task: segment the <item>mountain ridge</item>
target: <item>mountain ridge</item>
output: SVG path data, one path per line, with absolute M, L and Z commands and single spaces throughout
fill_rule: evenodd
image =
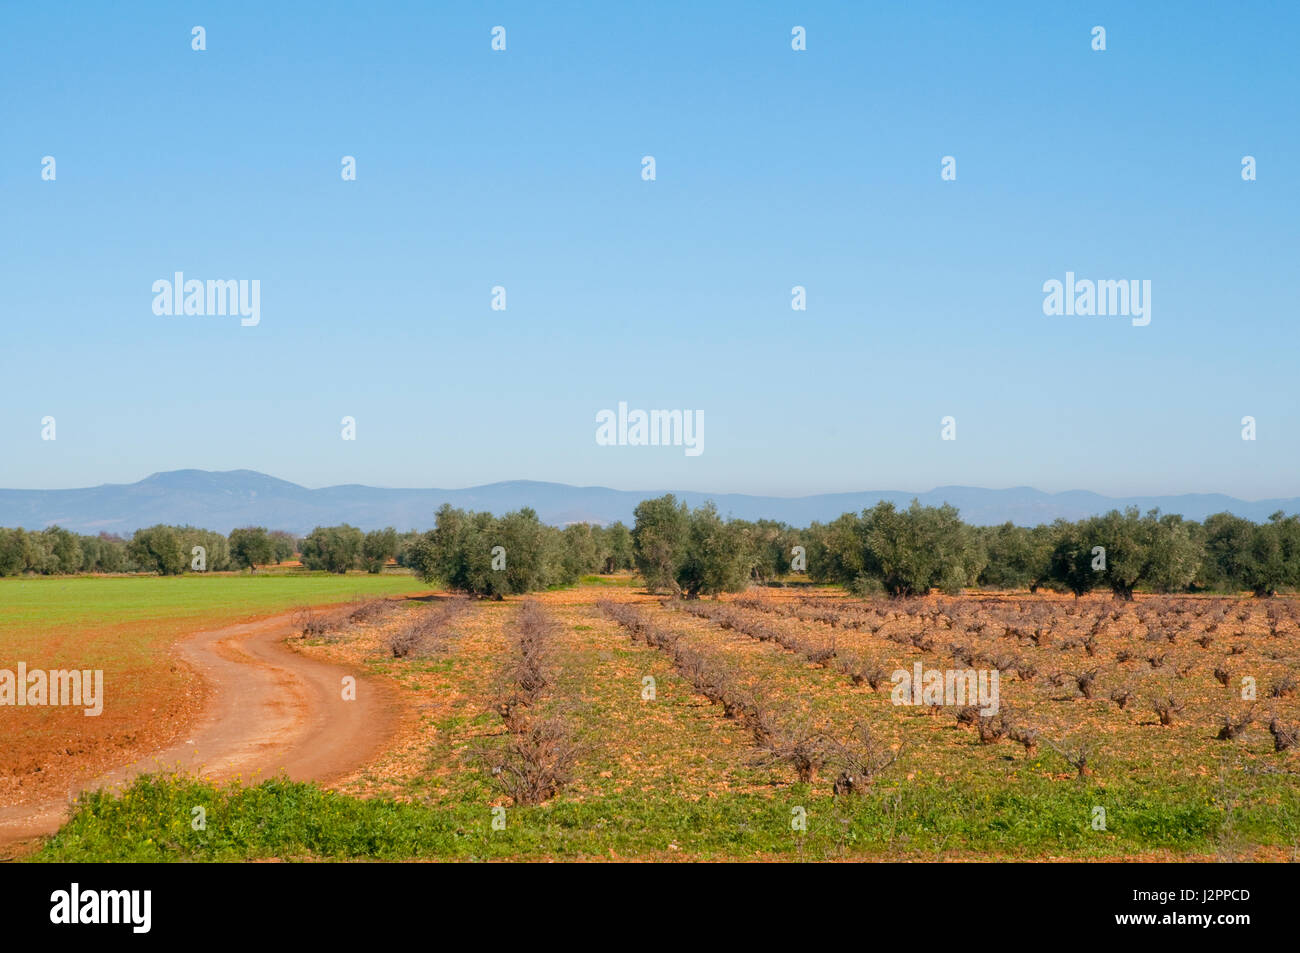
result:
M 430 528 L 440 504 L 501 513 L 529 505 L 547 524 L 631 522 L 636 503 L 671 492 L 694 507 L 712 499 L 723 515 L 746 519 L 770 518 L 801 526 L 862 510 L 883 499 L 906 506 L 913 497 L 928 505 L 952 503 L 968 523 L 988 525 L 1010 521 L 1023 525 L 1080 518 L 1131 505 L 1201 520 L 1212 513 L 1226 511 L 1260 522 L 1276 511 L 1300 512 L 1300 498 L 1247 501 L 1219 493 L 1110 497 L 1080 489 L 1049 493 L 1025 486 L 999 489 L 946 485 L 927 491 L 856 491 L 788 497 L 672 490 L 625 490 L 528 480 L 510 480 L 461 489 L 392 488 L 345 484 L 312 489 L 250 469 L 217 471 L 185 469 L 154 473 L 134 483 L 61 490 L 0 489 L 0 526 L 40 529 L 55 524 L 80 533 L 114 532 L 124 534 L 155 523 L 189 524 L 225 533 L 238 526 L 260 525 L 302 534 L 317 526 L 348 522 L 367 531 L 391 525 L 401 531 Z
M 1219 493 L 1192 493 L 1151 497 L 1110 497 L 1084 489 L 1050 493 L 1027 486 L 999 489 L 949 485 L 918 493 L 902 490 L 862 490 L 791 497 L 769 497 L 740 493 L 702 493 L 696 490 L 617 490 L 602 486 L 576 486 L 536 480 L 507 480 L 457 490 L 393 488 L 350 483 L 311 489 L 248 468 L 219 471 L 179 469 L 157 472 L 131 484 L 107 484 L 67 490 L 0 490 L 0 526 L 39 529 L 55 524 L 78 533 L 127 533 L 157 523 L 189 524 L 223 533 L 251 524 L 303 534 L 317 525 L 348 523 L 364 529 L 429 529 L 440 504 L 499 514 L 529 505 L 546 524 L 631 522 L 637 502 L 671 492 L 692 506 L 714 500 L 723 515 L 751 519 L 773 519 L 796 525 L 831 520 L 845 512 L 858 512 L 884 499 L 905 506 L 914 498 L 925 504 L 953 503 L 968 523 L 1033 525 L 1064 517 L 1072 520 L 1127 506 L 1173 512 L 1197 520 L 1224 510 L 1259 522 L 1279 510 L 1300 512 L 1300 498 L 1245 501 Z

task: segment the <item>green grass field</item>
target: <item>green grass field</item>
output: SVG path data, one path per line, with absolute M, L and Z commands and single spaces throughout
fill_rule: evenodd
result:
M 143 576 L 66 576 L 0 579 L 0 649 L 9 652 L 21 635 L 72 626 L 92 628 L 106 624 L 201 621 L 226 624 L 290 609 L 298 605 L 336 603 L 359 597 L 427 591 L 428 587 L 407 573 L 382 574 L 350 573 L 344 575 L 295 571 L 262 571 L 255 574 L 189 574 L 173 577 Z
M 299 606 L 340 604 L 364 597 L 428 591 L 428 587 L 409 574 L 329 574 L 288 571 L 220 575 L 0 578 L 0 668 L 12 670 L 22 661 L 31 669 L 99 669 L 111 691 L 111 701 L 101 717 L 86 720 L 77 709 L 62 707 L 0 709 L 6 739 L 5 756 L 0 761 L 0 802 L 57 796 L 79 777 L 87 777 L 150 749 L 195 710 L 202 685 L 176 662 L 171 650 L 176 640 L 190 633 L 290 611 Z
M 215 628 L 290 610 L 298 606 L 334 604 L 365 597 L 427 591 L 428 586 L 408 574 L 260 572 L 256 574 L 185 575 L 176 577 L 136 576 L 110 577 L 85 576 L 0 579 L 0 661 L 25 660 L 29 666 L 103 668 L 107 672 L 144 670 L 156 665 L 176 637 L 199 628 Z
M 251 787 L 217 787 L 183 778 L 145 777 L 119 796 L 97 793 L 84 798 L 73 817 L 32 860 L 89 862 L 232 861 L 266 858 L 343 860 L 634 859 L 754 860 L 759 859 L 1066 859 L 1222 857 L 1226 838 L 1292 845 L 1300 822 L 1300 804 L 1278 784 L 1273 804 L 1259 803 L 1228 813 L 1209 789 L 1152 791 L 1133 784 L 1110 790 L 1094 785 L 1063 785 L 1037 779 L 1004 790 L 984 785 L 977 789 L 921 784 L 890 785 L 848 804 L 796 784 L 774 796 L 736 793 L 696 800 L 650 794 L 558 801 L 545 807 L 507 808 L 505 829 L 494 831 L 487 803 L 424 804 L 348 797 L 311 785 L 275 780 Z M 1114 805 L 1106 833 L 1093 832 L 1086 820 L 1097 802 Z M 796 807 L 806 811 L 806 831 L 792 830 L 790 822 Z M 191 825 L 194 806 L 204 807 L 206 828 L 196 831 Z M 1283 848 L 1277 859 L 1290 859 L 1291 850 Z

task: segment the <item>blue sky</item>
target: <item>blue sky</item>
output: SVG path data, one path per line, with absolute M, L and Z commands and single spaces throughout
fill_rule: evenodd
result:
M 6 5 L 0 17 L 0 273 L 4 280 L 0 487 L 56 488 L 133 481 L 157 470 L 252 468 L 301 483 L 457 487 L 508 479 L 781 495 L 958 484 L 1128 494 L 1216 491 L 1247 498 L 1300 495 L 1295 300 L 1300 132 L 1296 4 L 910 3 L 344 4 Z M 1042 283 L 1066 275 L 1152 281 L 1152 323 L 1138 328 L 1122 317 L 1045 317 Z M 261 321 L 153 314 L 151 283 L 178 270 L 193 278 L 261 280 Z M 596 446 L 595 414 L 618 405 L 703 410 L 706 449 Z M 942 156 L 957 158 L 957 181 L 940 181 Z M 791 311 L 792 286 L 807 287 L 808 310 Z M 1242 156 L 1256 156 L 1258 181 L 1241 180 Z M 507 288 L 507 311 L 490 310 L 492 286 Z M 807 51 L 791 51 L 792 26 L 807 28 Z M 342 156 L 356 156 L 357 181 L 340 179 Z M 1240 439 L 1242 416 L 1257 418 L 1258 440 Z M 641 156 L 656 157 L 657 181 L 641 180 Z M 1106 52 L 1090 49 L 1092 26 L 1107 28 Z M 957 440 L 939 439 L 944 415 L 957 418 Z M 507 28 L 507 51 L 491 50 L 493 26 Z M 57 180 L 41 181 L 43 156 L 56 157 Z M 57 440 L 40 440 L 44 416 L 57 418 Z M 357 419 L 357 440 L 340 439 L 343 416 Z M 205 27 L 207 50 L 191 50 L 192 26 Z

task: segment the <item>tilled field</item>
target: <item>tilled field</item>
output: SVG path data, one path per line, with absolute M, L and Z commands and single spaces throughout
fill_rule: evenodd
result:
M 610 825 L 609 853 L 747 857 L 793 850 L 823 856 L 1294 857 L 1300 838 L 1298 775 L 1300 613 L 1294 600 L 1140 596 L 1132 602 L 1040 594 L 985 594 L 862 602 L 832 590 L 772 588 L 720 600 L 670 601 L 624 585 L 587 585 L 523 600 L 473 602 L 447 597 L 405 606 L 376 604 L 371 618 L 304 639 L 304 650 L 388 674 L 420 698 L 421 717 L 382 760 L 345 782 L 344 792 L 474 812 L 517 826 L 552 824 L 556 811 L 580 815 L 582 851 L 602 849 L 601 824 Z M 919 705 L 895 686 L 895 672 L 913 672 L 996 675 L 997 700 L 950 697 Z

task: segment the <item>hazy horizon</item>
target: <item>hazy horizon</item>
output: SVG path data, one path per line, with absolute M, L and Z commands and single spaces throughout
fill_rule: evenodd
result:
M 174 469 L 146 473 L 135 479 L 58 487 L 0 486 L 0 491 L 8 490 L 36 492 L 92 489 L 103 486 L 132 486 L 154 477 L 191 472 L 207 474 L 225 474 L 248 473 L 292 484 L 303 489 L 316 490 L 353 486 L 389 490 L 441 490 L 458 491 L 498 485 L 531 483 L 571 487 L 579 489 L 607 489 L 628 493 L 681 491 L 704 494 L 754 496 L 794 500 L 814 496 L 846 495 L 869 492 L 930 494 L 946 489 L 964 489 L 998 492 L 1029 490 L 1050 495 L 1085 493 L 1111 498 L 1197 496 L 1228 496 L 1247 502 L 1300 499 L 1300 492 L 1290 496 L 1241 497 L 1218 490 L 1194 490 L 1175 493 L 1103 493 L 1084 486 L 1067 487 L 1060 490 L 1048 490 L 1027 484 L 1000 486 L 977 486 L 969 484 L 939 484 L 921 487 L 853 486 L 816 492 L 798 493 L 752 493 L 724 488 L 704 488 L 692 486 L 615 486 L 597 483 L 572 483 L 523 477 L 494 480 L 465 485 L 404 485 L 350 481 L 338 483 L 310 484 L 247 467 L 208 469 L 192 467 L 178 467 Z
M 184 470 L 152 475 L 138 482 L 61 490 L 0 489 L 0 525 L 36 529 L 52 525 L 81 532 L 129 532 L 160 523 L 195 525 L 223 532 L 249 525 L 307 533 L 313 526 L 349 524 L 368 530 L 391 526 L 403 531 L 428 529 L 441 505 L 501 515 L 528 507 L 549 525 L 633 523 L 637 504 L 670 491 L 693 508 L 713 501 L 722 517 L 752 520 L 767 519 L 798 526 L 823 523 L 888 502 L 903 508 L 915 500 L 926 506 L 953 505 L 968 524 L 990 526 L 1011 522 L 1022 526 L 1045 525 L 1057 519 L 1076 520 L 1134 506 L 1144 513 L 1154 509 L 1198 522 L 1223 511 L 1264 524 L 1274 512 L 1300 513 L 1300 497 L 1252 500 L 1216 494 L 1112 497 L 1081 489 L 1052 495 L 1030 487 L 992 489 L 949 485 L 928 490 L 865 488 L 837 493 L 783 497 L 707 491 L 680 485 L 628 489 L 523 480 L 464 487 L 377 487 L 360 483 L 310 488 L 251 470 L 221 471 Z

